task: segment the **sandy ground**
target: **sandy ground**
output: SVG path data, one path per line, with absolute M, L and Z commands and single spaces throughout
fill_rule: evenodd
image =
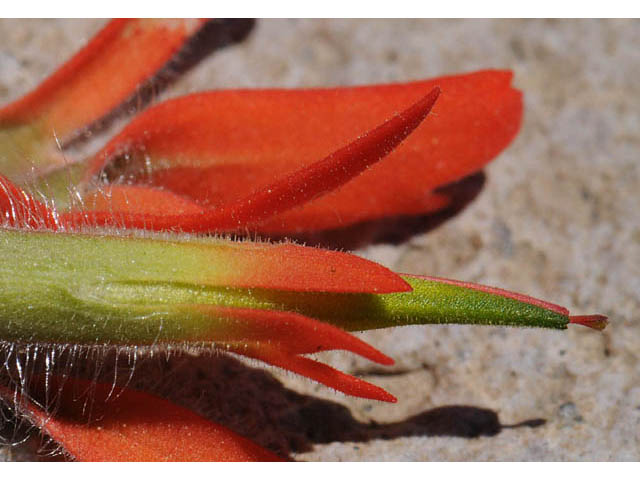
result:
M 398 361 L 389 371 L 373 370 L 367 362 L 339 353 L 324 356 L 333 365 L 381 385 L 400 398 L 395 406 L 348 398 L 282 372 L 243 365 L 235 359 L 182 357 L 144 362 L 136 382 L 298 460 L 640 460 L 640 326 L 640 164 L 640 25 L 639 21 L 319 20 L 259 20 L 245 42 L 215 52 L 178 79 L 160 98 L 208 88 L 345 85 L 411 80 L 493 67 L 512 69 L 525 99 L 524 126 L 514 143 L 486 169 L 486 183 L 473 203 L 434 229 L 414 229 L 400 243 L 370 242 L 357 252 L 399 271 L 450 277 L 508 288 L 568 306 L 574 314 L 599 312 L 610 316 L 611 326 L 602 334 L 576 327 L 565 332 L 477 327 L 410 327 L 366 333 L 362 336 Z M 16 98 L 36 85 L 94 33 L 103 21 L 0 21 L 0 104 Z M 0 459 L 30 459 L 36 442 L 0 450 Z

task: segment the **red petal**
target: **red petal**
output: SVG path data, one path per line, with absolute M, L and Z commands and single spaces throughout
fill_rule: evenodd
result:
M 298 231 L 300 221 L 306 230 L 339 227 L 355 222 L 389 215 L 422 213 L 433 207 L 429 194 L 434 188 L 461 178 L 481 168 L 510 142 L 519 128 L 522 111 L 521 93 L 510 87 L 511 72 L 488 71 L 405 84 L 365 87 L 307 90 L 219 91 L 193 95 L 163 103 L 141 114 L 96 156 L 91 171 L 95 175 L 115 158 L 127 154 L 133 163 L 127 173 L 134 181 L 162 187 L 205 206 L 228 204 L 234 202 L 325 155 L 365 131 L 369 130 L 422 93 L 440 85 L 443 92 L 432 117 L 386 159 L 335 192 L 324 196 L 293 212 L 284 213 L 267 223 L 266 233 Z M 152 172 L 140 168 L 142 160 L 151 162 Z
M 174 193 L 147 187 L 132 185 L 110 185 L 102 187 L 99 191 L 92 191 L 82 199 L 86 209 L 99 211 L 126 212 L 147 215 L 166 215 L 168 211 L 176 215 L 187 215 L 204 213 L 205 209 L 194 202 Z
M 30 123 L 45 118 L 45 131 L 48 135 L 53 129 L 58 137 L 64 138 L 74 131 L 102 117 L 129 97 L 140 83 L 158 71 L 178 50 L 189 36 L 203 25 L 204 20 L 190 19 L 118 19 L 108 23 L 85 47 L 28 95 L 0 110 L 0 124 Z
M 394 403 L 398 400 L 383 389 L 365 381 L 339 371 L 331 367 L 308 358 L 288 353 L 266 345 L 259 345 L 251 343 L 247 343 L 242 345 L 232 346 L 230 350 L 249 357 L 263 361 L 268 364 L 282 368 L 309 378 L 348 395 Z
M 264 220 L 331 191 L 348 182 L 369 167 L 389 154 L 418 127 L 428 114 L 439 96 L 440 90 L 436 87 L 428 94 L 403 112 L 395 116 L 378 127 L 357 138 L 356 140 L 325 158 L 270 184 L 246 198 L 226 208 L 230 227 L 243 226 Z
M 166 216 L 152 215 L 158 209 L 150 203 L 147 214 L 135 214 L 128 209 L 122 212 L 113 209 L 88 213 L 76 212 L 63 216 L 63 221 L 72 225 L 80 223 L 90 223 L 110 225 L 117 221 L 128 227 L 163 230 L 178 229 L 189 232 L 224 231 L 241 230 L 337 188 L 350 180 L 374 163 L 385 157 L 417 127 L 428 114 L 439 95 L 437 86 L 427 95 L 404 111 L 325 158 L 273 182 L 246 197 L 217 209 L 210 209 L 206 212 L 189 215 L 178 215 L 171 209 Z
M 363 206 L 374 195 L 370 195 L 363 199 L 357 190 L 349 188 L 350 183 L 339 190 L 307 204 L 300 208 L 296 208 L 260 223 L 256 228 L 265 235 L 276 235 L 293 232 L 300 233 L 332 229 L 339 225 L 348 225 L 357 223 L 363 220 L 363 212 L 367 207 Z M 446 208 L 451 203 L 451 198 L 441 193 L 426 192 L 418 199 L 409 196 L 403 197 L 399 195 L 394 198 L 394 204 L 397 214 L 427 214 Z
M 175 307 L 179 310 L 184 310 L 185 316 L 193 318 L 195 314 L 204 314 L 203 318 L 196 320 L 198 327 L 193 330 L 195 334 L 186 341 L 199 342 L 213 342 L 214 346 L 236 353 L 263 361 L 268 364 L 294 372 L 317 381 L 346 394 L 385 401 L 395 401 L 395 398 L 379 387 L 336 370 L 328 366 L 299 355 L 332 350 L 346 350 L 385 365 L 393 365 L 393 360 L 353 335 L 329 324 L 292 312 L 243 308 L 229 308 L 206 305 L 184 305 Z
M 389 365 L 393 364 L 393 360 L 356 337 L 334 326 L 295 313 L 278 311 L 200 306 L 187 306 L 211 313 L 216 318 L 210 336 L 219 342 L 226 343 L 225 348 L 229 351 L 260 360 L 268 364 L 288 370 L 309 378 L 349 395 L 389 402 L 396 402 L 395 397 L 379 387 L 318 362 L 299 355 L 337 349 L 353 352 L 378 363 Z M 221 317 L 229 318 L 226 323 Z
M 61 391 L 50 385 L 51 392 L 59 393 L 59 407 L 52 416 L 33 402 L 18 396 L 17 406 L 33 423 L 65 449 L 71 456 L 80 461 L 281 461 L 281 458 L 224 427 L 209 421 L 190 411 L 152 395 L 125 389 L 113 396 L 111 385 L 72 380 L 74 385 L 65 384 Z M 10 405 L 15 405 L 13 393 L 7 387 L 0 387 L 0 395 Z M 87 410 L 86 399 L 75 395 L 74 388 L 91 391 L 91 407 Z
M 228 308 L 203 305 L 190 305 L 184 308 L 191 312 L 195 310 L 210 315 L 214 318 L 211 329 L 206 336 L 200 336 L 194 340 L 203 341 L 211 340 L 217 343 L 241 343 L 246 342 L 276 347 L 280 351 L 295 354 L 304 354 L 332 350 L 345 350 L 362 356 L 372 361 L 386 365 L 392 365 L 395 361 L 358 338 L 332 325 L 292 312 L 254 309 Z

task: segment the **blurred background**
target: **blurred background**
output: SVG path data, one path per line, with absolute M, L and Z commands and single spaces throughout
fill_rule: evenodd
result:
M 375 225 L 349 231 L 346 238 L 320 237 L 310 241 L 334 248 L 346 246 L 397 271 L 447 277 L 507 288 L 566 306 L 575 314 L 604 313 L 611 319 L 603 334 L 575 326 L 564 332 L 464 326 L 408 327 L 363 333 L 365 339 L 396 360 L 396 366 L 382 370 L 352 356 L 336 353 L 322 355 L 332 365 L 358 375 L 389 390 L 400 400 L 395 406 L 349 398 L 292 375 L 227 358 L 183 355 L 143 361 L 132 383 L 193 409 L 297 460 L 640 460 L 640 82 L 640 21 L 626 20 L 261 20 L 221 23 L 227 33 L 207 39 L 201 55 L 182 71 L 168 76 L 166 87 L 153 92 L 152 101 L 212 88 L 337 86 L 407 81 L 489 68 L 512 69 L 515 86 L 524 92 L 525 111 L 522 130 L 512 144 L 484 170 L 485 177 L 472 184 L 473 199 L 457 212 L 398 225 Z M 77 50 L 106 22 L 102 20 L 0 20 L 0 105 L 28 92 Z M 39 440 L 35 439 L 15 448 L 0 448 L 0 459 L 31 459 Z

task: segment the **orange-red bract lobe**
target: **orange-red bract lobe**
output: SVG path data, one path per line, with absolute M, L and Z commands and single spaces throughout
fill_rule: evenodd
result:
M 204 305 L 186 307 L 190 309 L 194 308 L 205 314 L 210 314 L 216 317 L 216 323 L 209 333 L 218 343 L 232 342 L 266 342 L 280 350 L 295 354 L 307 354 L 330 350 L 342 350 L 349 351 L 381 364 L 390 365 L 394 363 L 392 359 L 353 335 L 334 326 L 294 312 L 243 308 L 233 308 Z M 220 319 L 226 317 L 226 322 Z
M 159 201 L 166 201 L 167 195 L 151 189 L 136 194 L 135 210 L 117 210 L 110 208 L 106 211 L 72 212 L 61 216 L 61 222 L 73 225 L 80 222 L 107 225 L 117 217 L 126 227 L 160 230 L 178 229 L 190 232 L 224 232 L 248 229 L 276 215 L 336 189 L 348 182 L 367 168 L 385 157 L 415 130 L 428 114 L 439 96 L 440 90 L 436 87 L 405 110 L 395 115 L 377 127 L 363 134 L 348 144 L 320 160 L 302 167 L 293 173 L 287 174 L 235 201 L 205 211 L 186 214 L 185 209 L 195 210 L 186 202 L 181 202 L 179 206 L 183 213 L 179 215 L 175 210 L 168 210 L 165 215 L 159 215 L 152 197 L 157 196 Z M 145 200 L 149 203 L 149 212 L 140 211 L 141 202 Z
M 278 290 L 338 292 L 345 293 L 386 293 L 410 291 L 411 287 L 399 276 L 385 267 L 353 255 L 326 250 L 317 249 L 291 244 L 260 244 L 252 248 L 248 244 L 247 249 L 237 251 L 242 256 L 237 263 L 242 266 L 243 272 L 237 271 L 238 277 L 234 285 L 252 288 L 266 288 Z
M 485 71 L 404 84 L 326 89 L 290 90 L 243 90 L 200 93 L 165 102 L 139 115 L 94 158 L 89 174 L 96 175 L 104 169 L 110 177 L 163 188 L 205 207 L 218 207 L 239 201 L 314 162 L 379 124 L 438 85 L 443 91 L 431 117 L 382 162 L 368 168 L 366 172 L 330 193 L 256 225 L 256 231 L 266 233 L 286 233 L 339 227 L 360 221 L 392 215 L 422 213 L 438 208 L 430 192 L 436 187 L 454 181 L 480 169 L 510 142 L 519 129 L 522 111 L 521 93 L 510 86 L 511 72 Z M 109 162 L 126 154 L 130 160 L 129 167 L 114 171 Z M 142 161 L 150 168 L 141 169 Z
M 19 123 L 28 123 L 41 119 L 47 132 L 54 131 L 57 136 L 63 140 L 70 134 L 104 116 L 130 96 L 141 83 L 154 74 L 178 51 L 188 37 L 197 31 L 205 23 L 202 19 L 118 19 L 109 22 L 89 43 L 42 83 L 36 89 L 17 101 L 0 109 L 0 125 L 9 125 Z
M 396 398 L 382 388 L 360 379 L 347 374 L 307 357 L 292 354 L 273 347 L 261 345 L 259 347 L 252 342 L 245 345 L 232 346 L 230 350 L 246 356 L 263 361 L 268 364 L 282 368 L 312 379 L 346 394 L 358 397 L 393 403 L 397 402 Z
M 294 372 L 349 395 L 390 402 L 394 402 L 395 398 L 383 389 L 302 355 L 331 350 L 345 350 L 362 356 L 372 361 L 385 365 L 393 365 L 393 360 L 353 335 L 329 324 L 293 312 L 235 308 L 223 308 L 200 305 L 196 307 L 205 314 L 210 314 L 216 317 L 215 329 L 210 332 L 226 350 L 260 360 L 270 365 Z
M 138 391 L 116 388 L 114 393 L 112 386 L 100 383 L 91 383 L 77 379 L 69 380 L 58 389 L 59 379 L 50 378 L 45 388 L 43 379 L 42 389 L 47 388 L 56 395 L 56 407 L 53 413 L 47 412 L 34 402 L 18 394 L 15 404 L 14 395 L 8 387 L 0 387 L 0 395 L 7 403 L 17 405 L 21 413 L 57 443 L 75 460 L 82 461 L 277 461 L 283 460 L 273 453 L 224 427 L 163 399 Z M 42 397 L 45 392 L 32 392 Z M 91 395 L 90 400 L 85 395 Z

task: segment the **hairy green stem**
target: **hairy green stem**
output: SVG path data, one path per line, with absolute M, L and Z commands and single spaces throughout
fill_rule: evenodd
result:
M 353 331 L 418 324 L 460 324 L 499 325 L 564 329 L 570 321 L 567 315 L 513 298 L 435 280 L 404 276 L 413 288 L 413 292 L 385 294 L 364 294 L 305 292 L 227 287 L 223 285 L 213 285 L 204 279 L 216 274 L 216 256 L 209 253 L 224 240 L 212 239 L 145 238 L 36 232 L 0 229 L 0 340 L 26 342 L 139 345 L 196 341 L 215 341 L 215 331 L 229 319 L 213 315 L 202 305 L 292 311 Z M 220 269 L 228 268 L 221 260 Z

